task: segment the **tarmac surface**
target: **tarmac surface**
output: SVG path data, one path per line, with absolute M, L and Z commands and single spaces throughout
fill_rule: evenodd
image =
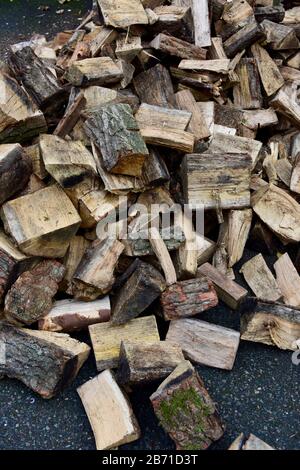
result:
M 233 371 L 229 372 L 202 366 L 197 367 L 213 399 L 218 403 L 220 413 L 226 424 L 226 433 L 211 449 L 226 449 L 240 432 L 253 433 L 277 449 L 300 449 L 300 389 L 299 384 L 300 366 L 293 365 L 290 352 L 258 344 L 241 341 Z M 77 449 L 95 449 L 93 436 L 89 423 L 76 390 L 77 387 L 97 374 L 92 353 L 74 383 L 65 392 L 50 400 L 44 400 L 16 380 L 3 378 L 0 382 L 0 449 Z M 59 31 L 77 26 L 82 16 L 91 2 L 76 0 L 61 5 L 55 0 L 16 0 L 10 1 L 0 0 L 1 34 L 0 46 L 2 56 L 8 44 L 29 38 L 34 33 L 43 33 L 50 37 Z M 174 444 L 159 425 L 149 402 L 149 397 L 159 383 L 154 383 L 149 386 L 134 388 L 130 396 L 134 411 L 142 429 L 142 438 L 134 443 L 120 447 L 120 449 L 158 449 L 163 450 L 174 449 Z M 239 330 L 239 314 L 221 304 L 201 315 L 201 319 Z M 41 5 L 49 5 L 51 9 L 45 12 L 37 8 Z M 238 273 L 239 264 L 236 269 L 238 282 L 246 287 Z M 79 337 L 89 343 L 88 335 L 84 333 Z M 64 14 L 57 14 L 56 10 L 65 10 Z M 247 258 L 257 253 L 247 252 Z M 165 327 L 160 329 L 163 337 Z

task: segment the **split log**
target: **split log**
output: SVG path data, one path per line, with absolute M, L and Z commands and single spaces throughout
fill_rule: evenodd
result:
M 290 183 L 290 187 L 291 191 L 293 191 L 299 194 L 300 194 L 300 153 L 298 153 L 295 158 L 293 162 L 293 167 L 291 175 Z
M 148 24 L 148 19 L 142 4 L 141 0 L 98 0 L 98 4 L 104 19 L 105 24 L 112 27 L 126 29 L 132 25 L 141 24 L 143 25 Z
M 162 314 L 165 320 L 171 320 L 194 316 L 217 305 L 218 303 L 218 298 L 215 290 L 210 280 L 209 280 L 204 276 L 196 279 L 192 279 L 178 282 L 167 288 L 161 295 Z
M 282 298 L 282 294 L 277 282 L 272 273 L 268 267 L 262 255 L 258 253 L 258 255 L 252 258 L 248 262 L 244 263 L 240 270 L 244 277 L 247 283 L 255 294 L 257 298 L 270 301 L 277 301 Z
M 59 258 L 64 256 L 69 245 L 70 241 L 75 234 L 81 222 L 80 218 L 69 198 L 65 194 L 58 186 L 52 184 L 52 186 L 39 190 L 29 195 L 23 196 L 5 203 L 2 207 L 1 212 L 1 216 L 6 231 L 10 233 L 22 251 L 26 254 L 34 256 L 42 256 L 52 258 Z
M 47 174 L 41 154 L 39 144 L 37 143 L 30 146 L 24 148 L 25 151 L 31 160 L 32 166 L 32 170 L 35 175 L 42 180 L 46 179 Z
M 4 313 L 6 321 L 17 326 L 30 325 L 34 323 L 44 316 L 48 314 L 52 306 L 53 298 L 58 290 L 58 283 L 62 280 L 65 270 L 62 264 L 53 260 L 44 260 L 39 263 L 32 269 L 21 274 L 13 285 L 12 285 L 5 298 Z
M 250 230 L 252 219 L 252 209 L 244 209 L 242 210 L 232 210 L 229 212 L 228 223 L 228 243 L 227 247 L 228 253 L 228 266 L 231 268 L 235 264 L 242 258 L 244 250 L 248 237 Z
M 224 150 L 222 153 L 202 154 L 191 154 L 184 157 L 181 170 L 183 184 L 183 188 L 186 202 L 192 204 L 203 204 L 205 209 L 227 208 L 240 208 L 249 206 L 250 202 L 250 171 L 252 164 L 250 156 L 245 153 L 241 154 L 226 154 Z
M 222 437 L 225 427 L 218 413 L 215 402 L 211 398 L 206 389 L 202 380 L 195 369 L 189 361 L 183 361 L 161 384 L 156 391 L 151 395 L 150 399 L 156 415 L 164 429 L 170 436 L 175 441 L 177 450 L 194 450 L 205 449 Z
M 171 320 L 166 340 L 177 343 L 183 350 L 185 357 L 196 363 L 227 370 L 231 370 L 233 367 L 237 351 L 239 345 L 240 335 L 237 331 L 209 323 L 201 320 L 189 319 Z
M 116 448 L 117 446 L 137 440 L 140 436 L 140 431 L 138 423 L 134 415 L 129 401 L 122 391 L 119 387 L 112 372 L 107 370 L 80 386 L 77 390 L 87 415 L 92 428 L 96 443 L 97 450 L 104 450 Z
M 66 72 L 65 77 L 72 85 L 85 87 L 91 85 L 106 85 L 119 82 L 122 78 L 122 72 L 118 65 L 109 57 L 95 57 L 73 62 Z
M 193 151 L 194 147 L 194 135 L 189 132 L 187 132 L 170 128 L 143 127 L 140 132 L 144 140 L 147 144 L 155 145 L 170 148 L 172 148 L 185 153 L 189 153 Z
M 237 136 L 215 133 L 212 139 L 207 151 L 205 153 L 211 154 L 228 153 L 234 153 L 241 154 L 246 153 L 250 155 L 252 160 L 252 167 L 254 168 L 258 160 L 262 144 L 260 141 L 248 138 Z
M 51 102 L 56 104 L 61 103 L 65 100 L 66 92 L 61 86 L 56 77 L 48 66 L 40 59 L 36 55 L 30 47 L 26 47 L 9 55 L 9 63 L 13 70 L 15 75 L 35 101 L 37 105 L 43 109 L 45 109 Z
M 300 337 L 300 323 L 299 310 L 294 309 L 280 304 L 258 301 L 253 309 L 252 305 L 241 317 L 241 339 L 249 341 L 257 342 L 269 345 L 276 346 L 281 349 L 293 350 L 297 350 L 297 343 Z
M 58 332 L 71 332 L 86 329 L 90 325 L 109 321 L 111 311 L 110 304 L 110 300 L 108 296 L 104 297 L 104 298 L 90 302 L 83 302 L 71 299 L 67 299 L 54 302 L 53 306 L 49 312 L 39 320 L 38 325 L 39 330 Z
M 231 308 L 236 310 L 240 305 L 243 300 L 248 294 L 247 290 L 237 284 L 208 263 L 205 263 L 199 267 L 197 271 L 197 275 L 206 276 L 211 280 L 217 292 L 219 298 Z
M 197 268 L 198 254 L 197 235 L 194 229 L 193 225 L 192 214 L 189 216 L 183 213 L 181 219 L 178 223 L 182 228 L 185 238 L 184 242 L 181 244 L 175 254 L 175 266 L 177 274 L 177 278 L 181 280 L 193 278 L 195 276 Z
M 116 30 L 115 29 L 103 26 L 100 26 L 99 30 L 97 32 L 96 36 L 93 38 L 89 44 L 89 47 L 91 52 L 91 56 L 94 57 L 101 55 L 101 50 L 105 45 L 110 44 L 116 39 L 118 34 Z
M 114 271 L 119 258 L 124 248 L 121 242 L 113 238 L 108 237 L 108 238 L 102 241 L 96 240 L 86 251 L 76 270 L 71 282 L 73 295 L 76 299 L 88 301 L 90 300 L 94 300 L 101 295 L 104 295 L 110 291 L 114 283 Z
M 150 382 L 155 380 L 162 379 L 169 375 L 184 359 L 182 351 L 178 345 L 174 343 L 163 341 L 144 344 L 125 341 L 121 342 L 117 379 L 120 384 L 128 384 L 130 385 Z
M 255 130 L 278 124 L 278 118 L 274 109 L 270 108 L 266 109 L 245 110 L 243 113 L 243 125 L 251 129 Z
M 65 269 L 65 273 L 64 278 L 60 286 L 60 290 L 65 290 L 72 295 L 71 281 L 76 270 L 84 254 L 90 243 L 87 239 L 82 236 L 78 235 L 73 237 L 70 242 L 69 247 L 63 260 L 63 262 Z
M 183 59 L 187 59 L 202 60 L 206 58 L 207 51 L 201 47 L 194 45 L 175 37 L 166 34 L 160 33 L 151 41 L 149 45 L 155 49 L 163 53 Z
M 191 91 L 189 89 L 180 91 L 175 94 L 176 102 L 177 105 L 180 109 L 188 111 L 192 113 L 191 119 L 188 127 L 188 131 L 194 135 L 197 140 L 209 138 L 210 133 L 207 127 L 206 122 L 203 116 Z
M 286 304 L 290 306 L 300 308 L 300 277 L 287 252 L 281 256 L 278 259 L 274 264 L 274 269 L 276 273 L 277 282 L 280 290 L 283 295 L 283 299 Z
M 273 6 L 273 2 L 272 1 L 271 5 L 261 6 L 256 6 L 254 9 L 254 13 L 256 21 L 259 23 L 266 19 L 273 22 L 280 23 L 281 23 L 285 16 L 285 11 L 284 7 L 280 4 L 280 5 Z
M 274 450 L 274 449 L 262 440 L 251 433 L 247 439 L 243 433 L 241 433 L 234 441 L 227 450 L 256 450 L 254 451 L 261 450 Z
M 153 12 L 157 16 L 157 20 L 152 26 L 149 30 L 155 34 L 163 32 L 163 33 L 167 32 L 172 35 L 175 35 L 185 40 L 190 41 L 192 36 L 191 25 L 191 20 L 192 20 L 190 8 L 182 6 L 178 6 L 171 4 L 173 5 L 164 5 L 154 8 Z
M 24 189 L 29 180 L 32 170 L 32 164 L 30 159 L 19 144 L 2 144 L 0 147 L 0 203 L 1 206 L 6 200 L 10 198 L 16 193 Z
M 165 280 L 158 270 L 155 269 L 152 265 L 142 262 L 140 262 L 132 274 L 116 295 L 113 306 L 113 314 L 111 323 L 114 325 L 121 325 L 136 317 L 146 309 L 165 289 Z
M 0 132 L 0 143 L 13 142 L 22 142 L 34 137 L 47 130 L 47 125 L 43 114 L 38 108 L 36 104 L 29 97 L 21 86 L 13 79 L 4 73 L 0 73 L 0 86 L 2 90 L 0 100 L 0 115 L 1 119 Z
M 291 164 L 287 158 L 281 158 L 275 162 L 275 167 L 276 173 L 279 179 L 288 187 L 290 187 L 293 168 Z
M 108 368 L 116 368 L 118 364 L 120 349 L 122 341 L 138 342 L 145 344 L 156 342 L 160 340 L 156 322 L 156 318 L 153 314 L 152 316 L 143 317 L 134 319 L 123 325 L 113 325 L 109 322 L 96 324 L 89 326 L 89 331 L 96 361 L 97 370 L 101 371 Z
M 268 53 L 262 46 L 257 43 L 251 46 L 251 52 L 253 56 L 256 61 L 261 80 L 265 91 L 268 96 L 272 95 L 281 88 L 284 83 L 284 80 L 277 66 Z
M 162 270 L 163 270 L 167 286 L 169 286 L 176 283 L 177 277 L 175 269 L 171 258 L 165 243 L 161 236 L 159 232 L 156 228 L 152 227 L 149 231 L 149 240 L 153 250 L 160 263 Z
M 267 42 L 273 50 L 298 49 L 300 45 L 297 37 L 293 28 L 289 26 L 272 22 L 268 20 L 264 20 L 261 25 L 266 35 Z
M 187 70 L 191 70 L 199 72 L 212 72 L 220 74 L 228 74 L 229 70 L 230 60 L 228 59 L 206 60 L 187 60 L 183 59 L 179 65 L 179 69 Z
M 102 162 L 106 170 L 115 173 L 134 176 L 141 176 L 143 164 L 149 153 L 140 133 L 138 126 L 133 116 L 130 106 L 126 104 L 113 104 L 101 108 L 90 118 L 85 122 L 85 129 L 88 135 L 95 143 L 101 152 Z
M 8 237 L 0 229 L 0 304 L 1 304 L 5 294 L 17 277 L 26 267 L 28 260 L 26 256 L 16 248 Z
M 86 360 L 90 352 L 90 348 L 87 344 L 77 341 L 66 334 L 38 331 L 22 328 L 18 328 L 1 323 L 0 328 L 0 340 L 5 348 L 5 362 L 0 364 L 0 374 L 20 380 L 27 386 L 44 398 L 51 398 L 62 390 L 71 383 Z
M 113 89 L 97 86 L 90 86 L 82 90 L 86 102 L 84 114 L 88 116 L 94 112 L 96 112 L 98 108 L 103 106 L 109 104 L 125 103 L 130 105 L 134 111 L 139 107 L 139 100 L 137 96 L 132 93 L 127 93 Z
M 226 54 L 228 58 L 232 58 L 238 53 L 249 47 L 257 41 L 264 39 L 265 35 L 263 29 L 255 22 L 251 22 L 230 36 L 224 43 L 224 49 Z
M 148 148 L 149 152 L 149 156 L 147 158 L 144 163 L 143 172 L 143 178 L 146 186 L 158 186 L 167 182 L 170 180 L 170 175 L 166 164 L 163 158 L 155 147 Z
M 136 92 L 142 103 L 146 103 L 154 105 L 172 108 L 175 104 L 173 85 L 171 79 L 169 72 L 166 68 L 159 64 L 141 73 L 133 79 L 133 84 Z
M 270 105 L 277 111 L 291 121 L 296 127 L 300 127 L 300 106 L 294 98 L 293 100 L 293 92 L 290 86 L 286 85 L 286 86 L 279 90 L 272 100 L 270 101 Z
M 74 101 L 67 109 L 63 117 L 57 126 L 53 133 L 53 134 L 63 138 L 71 132 L 76 124 L 80 117 L 81 111 L 85 108 L 86 104 L 86 100 L 83 93 L 81 91 L 74 100 Z
M 246 109 L 257 109 L 262 108 L 263 102 L 260 86 L 260 82 L 257 68 L 256 63 L 254 59 L 241 59 L 235 70 L 239 79 L 239 83 L 235 85 L 233 89 L 234 105 L 241 108 Z
M 133 36 L 125 34 L 121 34 L 116 41 L 116 48 L 115 53 L 118 59 L 122 59 L 128 62 L 130 62 L 139 54 L 142 49 L 141 38 L 140 36 Z
M 263 187 L 254 193 L 251 202 L 252 207 L 254 211 L 265 224 L 278 236 L 285 242 L 296 242 L 300 241 L 300 205 L 286 192 L 273 184 L 269 184 L 268 186 Z
M 96 226 L 98 222 L 109 216 L 120 208 L 120 204 L 121 202 L 119 196 L 115 195 L 103 190 L 92 190 L 80 197 L 78 202 L 78 209 L 80 216 L 82 220 L 82 227 L 87 228 L 92 228 Z M 131 201 L 130 197 L 128 197 L 127 204 L 130 205 Z
M 168 129 L 185 131 L 189 124 L 193 113 L 189 110 L 180 110 L 158 106 L 150 105 L 143 102 L 135 115 L 135 118 L 141 130 L 148 127 L 152 127 L 160 129 L 166 128 Z
M 216 246 L 215 242 L 205 237 L 198 237 L 197 240 L 197 265 L 200 266 L 210 260 L 215 250 Z

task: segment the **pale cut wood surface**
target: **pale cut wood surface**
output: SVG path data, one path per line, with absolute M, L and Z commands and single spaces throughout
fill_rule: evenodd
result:
M 176 271 L 174 267 L 173 263 L 166 245 L 157 229 L 153 227 L 149 231 L 149 240 L 153 250 L 156 256 L 160 262 L 166 280 L 166 284 L 169 286 L 177 282 L 177 278 Z
M 97 450 L 104 450 L 114 448 L 120 445 L 134 441 L 140 437 L 140 429 L 129 402 L 119 387 L 111 371 L 107 370 L 80 386 L 77 390 L 91 425 L 95 438 Z
M 207 127 L 206 122 L 201 112 L 193 95 L 190 90 L 186 89 L 178 92 L 175 95 L 177 105 L 180 109 L 188 111 L 192 113 L 190 122 L 188 127 L 188 131 L 194 135 L 196 139 L 204 139 L 209 137 L 210 133 Z
M 209 13 L 208 0 L 191 0 L 192 6 L 192 11 L 194 26 L 194 38 L 196 46 L 201 46 L 206 47 L 211 45 L 210 22 Z
M 98 0 L 98 4 L 104 19 L 106 25 L 111 26 L 117 28 L 121 28 L 125 29 L 131 25 L 140 24 L 148 24 L 148 18 L 142 4 L 140 0 Z
M 151 343 L 160 340 L 155 317 L 155 315 L 143 317 L 134 319 L 123 325 L 113 325 L 109 322 L 89 326 L 89 331 L 96 362 L 97 370 L 100 371 L 109 368 L 113 368 L 117 367 L 118 363 L 121 341 L 129 341 L 145 343 Z
M 245 263 L 243 265 L 240 270 L 244 277 L 247 283 L 255 294 L 257 298 L 266 300 L 271 301 L 277 301 L 283 296 L 277 282 L 267 264 L 260 253 Z
M 123 76 L 121 69 L 110 57 L 95 57 L 73 62 L 66 73 L 66 79 L 75 86 L 104 85 L 119 82 Z
M 198 71 L 213 72 L 224 74 L 228 74 L 229 70 L 230 60 L 228 59 L 205 60 L 193 60 L 183 59 L 179 65 L 179 69 L 190 70 Z
M 251 156 L 253 167 L 256 165 L 262 145 L 260 141 L 238 136 L 234 136 L 217 133 L 213 135 L 213 137 L 207 151 L 204 153 L 221 153 L 219 152 L 228 153 L 239 153 L 237 154 L 247 153 Z
M 228 223 L 228 243 L 227 247 L 228 253 L 228 266 L 231 267 L 236 263 L 242 258 L 246 242 L 250 231 L 252 219 L 252 209 L 244 209 L 242 210 L 232 210 L 229 212 Z
M 275 93 L 284 84 L 284 80 L 277 66 L 273 60 L 268 53 L 260 44 L 256 43 L 251 46 L 251 52 L 253 56 L 256 61 L 262 83 L 266 93 L 269 96 Z
M 281 255 L 278 259 L 274 264 L 274 268 L 276 273 L 277 282 L 281 291 L 283 295 L 284 302 L 288 305 L 295 307 L 300 307 L 300 277 L 287 252 L 286 254 Z
M 182 152 L 187 153 L 191 153 L 194 148 L 194 135 L 189 132 L 184 131 L 177 129 L 167 128 L 147 127 L 143 127 L 140 132 L 143 138 L 147 144 L 155 145 L 169 148 L 173 148 Z
M 172 320 L 165 340 L 177 343 L 180 345 L 186 357 L 194 362 L 213 367 L 229 370 L 233 368 L 236 355 L 239 344 L 240 336 L 239 332 L 226 328 L 199 320 L 189 319 Z
M 164 128 L 179 130 L 185 131 L 190 121 L 192 116 L 192 112 L 186 108 L 182 108 L 180 110 L 158 106 L 150 105 L 143 102 L 135 115 L 135 118 L 138 124 L 140 129 L 147 127 Z

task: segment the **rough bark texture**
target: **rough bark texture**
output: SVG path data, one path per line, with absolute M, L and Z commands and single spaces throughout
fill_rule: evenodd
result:
M 112 324 L 119 325 L 127 322 L 131 319 L 136 317 L 141 313 L 162 293 L 165 288 L 165 280 L 158 270 L 151 265 L 143 262 L 141 262 L 117 294 L 114 300 L 113 309 Z
M 239 52 L 251 46 L 255 42 L 264 38 L 265 37 L 264 33 L 262 29 L 258 24 L 254 22 L 247 25 L 234 34 L 224 42 L 224 49 L 227 57 L 231 58 L 235 56 Z
M 178 282 L 167 288 L 161 295 L 161 303 L 163 311 L 164 320 L 170 320 L 194 316 L 204 311 L 217 305 L 218 303 L 218 298 L 215 290 L 211 282 L 204 275 L 202 278 L 194 279 Z
M 24 188 L 29 180 L 30 175 L 32 172 L 32 165 L 30 157 L 28 157 L 19 144 L 4 144 L 0 146 L 0 205 L 16 193 Z
M 141 102 L 159 106 L 170 107 L 175 107 L 174 91 L 170 75 L 167 69 L 159 64 L 152 68 L 151 68 L 135 77 L 133 81 L 136 93 L 139 97 Z
M 102 108 L 92 117 L 86 121 L 85 126 L 86 131 L 89 136 L 95 143 L 101 152 L 103 164 L 106 170 L 115 173 L 134 176 L 141 176 L 144 162 L 148 155 L 148 150 L 139 132 L 138 126 L 132 114 L 130 106 L 126 104 L 117 104 L 107 106 Z
M 35 331 L 26 329 L 21 329 L 1 323 L 0 328 L 0 342 L 4 344 L 5 358 L 4 363 L 0 362 L 0 374 L 20 380 L 26 385 L 44 398 L 51 398 L 67 386 L 76 376 L 80 368 L 87 358 L 89 354 L 90 350 L 89 346 L 76 340 L 65 334 Z
M 118 368 L 117 379 L 120 384 L 132 384 L 145 383 L 164 378 L 170 374 L 184 359 L 181 348 L 177 344 L 163 341 L 146 344 L 132 343 L 125 340 L 121 344 Z
M 215 402 L 211 398 L 206 389 L 202 380 L 195 369 L 188 361 L 184 361 L 178 366 L 150 397 L 151 402 L 155 413 L 164 429 L 175 442 L 177 450 L 203 450 L 222 437 L 225 427 L 218 413 Z
M 56 261 L 46 260 L 41 262 L 31 270 L 22 273 L 6 295 L 4 311 L 6 320 L 11 323 L 21 326 L 22 324 L 29 325 L 34 323 L 49 312 L 52 306 L 52 300 L 58 289 L 58 283 L 62 280 L 65 270 L 62 264 Z

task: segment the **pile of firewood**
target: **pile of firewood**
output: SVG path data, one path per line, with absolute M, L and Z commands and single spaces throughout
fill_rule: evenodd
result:
M 241 339 L 295 351 L 300 345 L 300 256 L 297 252 L 300 239 L 300 105 L 298 90 L 300 83 L 300 7 L 285 6 L 271 0 L 98 0 L 76 31 L 61 32 L 50 42 L 37 34 L 28 41 L 12 45 L 6 61 L 0 65 L 0 303 L 0 375 L 17 378 L 44 398 L 51 398 L 71 382 L 88 356 L 91 347 L 69 335 L 88 328 L 99 375 L 77 389 L 94 431 L 97 449 L 110 449 L 139 438 L 140 430 L 126 394 L 133 385 L 164 380 L 150 399 L 158 419 L 180 449 L 204 449 L 223 435 L 225 428 L 214 403 L 192 363 L 232 370 Z M 204 206 L 204 234 L 197 233 L 192 218 L 178 226 L 170 216 L 171 236 L 166 237 L 162 227 L 149 229 L 151 207 L 162 203 L 165 215 L 171 213 L 175 204 L 183 210 L 184 204 Z M 219 300 L 242 316 L 240 332 L 193 317 L 217 305 Z M 242 434 L 230 448 L 271 448 L 251 434 L 247 440 Z M 146 208 L 146 238 L 135 237 L 142 220 L 137 204 Z M 237 262 L 250 291 L 234 282 Z M 246 243 L 258 254 L 242 264 Z M 158 330 L 156 313 L 168 328 L 166 339 Z M 115 237 L 100 229 L 104 222 L 117 231 Z M 275 254 L 273 267 L 267 264 L 265 254 Z M 126 200 L 125 209 L 120 206 L 120 199 Z

